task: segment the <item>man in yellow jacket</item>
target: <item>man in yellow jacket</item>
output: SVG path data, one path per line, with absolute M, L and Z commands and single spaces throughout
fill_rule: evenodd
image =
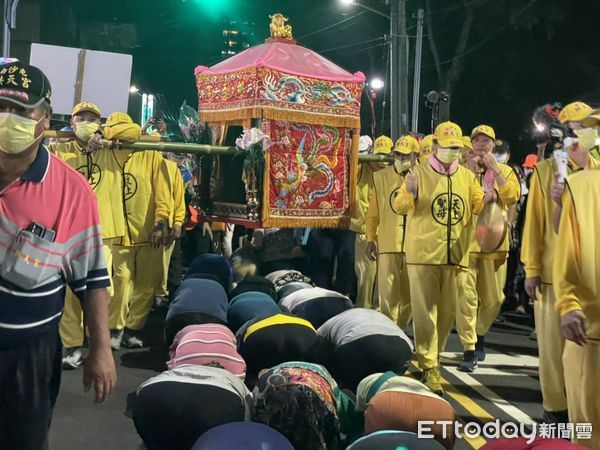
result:
M 564 366 L 569 368 L 565 372 L 565 386 L 570 422 L 580 424 L 590 424 L 590 439 L 579 439 L 575 435 L 573 442 L 596 450 L 600 450 L 600 385 L 598 378 L 600 371 L 600 249 L 593 238 L 600 227 L 600 171 L 583 171 L 569 176 L 567 180 L 557 242 L 553 267 L 554 290 L 556 297 L 556 310 L 560 316 L 560 324 L 563 335 L 566 340 L 562 356 Z
M 410 238 L 404 243 L 408 270 L 417 360 L 423 373 L 422 381 L 436 393 L 443 393 L 439 368 L 439 353 L 443 350 L 455 316 L 458 271 L 468 268 L 468 251 L 470 243 L 473 215 L 480 212 L 485 202 L 496 201 L 496 193 L 492 190 L 485 195 L 474 174 L 458 163 L 463 148 L 462 131 L 459 126 L 451 122 L 444 122 L 437 127 L 434 134 L 434 152 L 427 163 L 416 166 L 406 177 L 394 204 L 399 214 L 408 214 L 408 225 L 406 233 Z
M 122 237 L 125 231 L 125 225 L 122 201 L 114 201 L 121 196 L 122 187 L 120 167 L 118 163 L 123 151 L 111 149 L 109 145 L 103 145 L 98 141 L 101 115 L 99 108 L 94 104 L 82 101 L 73 108 L 70 124 L 75 134 L 75 139 L 65 142 L 49 145 L 49 150 L 62 159 L 86 178 L 95 192 L 98 202 L 104 250 L 109 276 L 112 276 L 112 248 L 115 240 Z M 73 293 L 69 290 L 66 296 L 64 309 L 60 324 L 60 334 L 65 351 L 62 364 L 64 369 L 75 369 L 83 363 L 82 347 L 84 340 L 83 314 L 80 302 Z M 112 285 L 108 290 L 112 296 Z
M 428 160 L 431 155 L 433 151 L 433 134 L 426 135 L 420 142 L 419 145 L 420 162 L 424 164 L 428 164 Z
M 128 348 L 138 348 L 144 345 L 137 332 L 142 329 L 151 307 L 155 292 L 161 281 L 163 262 L 163 247 L 167 233 L 171 212 L 172 194 L 166 165 L 161 153 L 154 151 L 144 151 L 129 154 L 122 167 L 123 191 L 120 200 L 124 205 L 125 213 L 125 234 L 113 248 L 113 279 L 114 291 L 111 301 L 109 324 L 111 331 L 111 344 L 115 349 L 122 345 Z M 141 137 L 141 129 L 127 114 L 117 112 L 109 116 L 103 130 L 104 136 L 112 140 L 135 141 Z
M 376 284 L 377 264 L 367 256 L 366 221 L 366 214 L 369 204 L 369 197 L 373 187 L 373 174 L 386 166 L 381 163 L 370 163 L 361 163 L 359 166 L 359 177 L 357 185 L 357 193 L 355 211 L 354 215 L 351 220 L 350 230 L 356 233 L 355 242 L 355 270 L 357 277 L 358 290 L 357 295 L 357 306 L 369 309 L 374 306 L 374 298 L 376 290 Z M 393 146 L 393 142 L 388 136 L 381 136 L 376 138 L 373 147 L 373 153 L 377 155 L 389 155 Z
M 539 355 L 539 376 L 543 400 L 544 420 L 549 423 L 565 423 L 568 417 L 567 404 L 565 392 L 563 363 L 561 355 L 564 347 L 564 340 L 560 331 L 560 318 L 555 309 L 555 298 L 553 288 L 552 263 L 555 258 L 556 236 L 553 227 L 553 220 L 558 206 L 553 197 L 558 199 L 563 189 L 556 184 L 558 169 L 556 160 L 552 157 L 538 162 L 531 177 L 521 251 L 521 257 L 526 273 L 525 288 L 528 295 L 535 300 L 534 309 Z M 569 152 L 567 171 L 571 173 L 598 166 L 595 160 L 586 152 L 579 152 L 572 148 Z M 566 106 L 559 116 L 562 123 L 581 122 L 588 115 L 591 108 L 585 108 L 577 103 Z
M 185 189 L 183 179 L 177 163 L 178 162 L 165 158 L 165 162 L 168 176 L 171 196 L 169 226 L 169 232 L 163 248 L 163 262 L 160 286 L 155 294 L 159 304 L 167 302 L 168 297 L 175 293 L 170 291 L 179 285 L 180 280 L 173 280 L 175 283 L 168 283 L 171 263 L 171 259 L 174 253 L 181 252 L 179 241 L 181 237 L 183 224 L 186 216 Z
M 471 372 L 477 367 L 478 361 L 483 361 L 486 355 L 484 338 L 497 316 L 504 299 L 504 288 L 506 281 L 506 266 L 509 247 L 509 237 L 507 232 L 499 248 L 491 252 L 483 252 L 475 240 L 474 229 L 471 239 L 469 266 L 463 281 L 462 291 L 463 295 L 459 302 L 459 311 L 457 315 L 457 330 L 464 348 L 463 362 L 459 363 L 458 370 Z M 474 171 L 484 192 L 493 191 L 498 194 L 498 202 L 506 218 L 509 207 L 516 203 L 520 196 L 520 183 L 512 168 L 506 164 L 498 163 L 493 153 L 496 138 L 494 129 L 487 125 L 479 125 L 472 130 L 471 139 L 473 149 L 469 161 L 470 168 Z M 472 221 L 477 222 L 477 216 Z
M 397 323 L 400 328 L 404 330 L 411 318 L 410 289 L 404 249 L 406 214 L 399 214 L 395 208 L 395 199 L 407 173 L 417 162 L 419 147 L 417 140 L 411 136 L 407 135 L 397 140 L 393 152 L 396 159 L 395 164 L 373 174 L 373 187 L 370 197 L 366 220 L 367 254 L 370 259 L 377 262 L 377 282 L 381 312 Z

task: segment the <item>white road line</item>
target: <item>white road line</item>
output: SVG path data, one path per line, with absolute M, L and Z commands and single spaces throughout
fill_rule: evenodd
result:
M 539 360 L 537 357 L 528 355 L 515 355 L 488 353 L 484 362 L 479 363 L 480 367 L 514 366 L 515 367 L 531 369 L 537 369 L 539 366 Z M 444 352 L 440 354 L 442 363 L 457 363 L 462 360 L 462 353 L 448 352 Z
M 521 368 L 517 368 L 505 369 L 501 370 L 493 367 L 483 367 L 479 365 L 475 372 L 477 375 L 494 376 L 526 376 L 537 375 L 537 368 L 526 368 L 528 367 Z
M 458 378 L 485 398 L 491 402 L 497 407 L 514 419 L 517 423 L 532 424 L 536 422 L 535 420 L 514 405 L 510 403 L 466 373 L 460 372 L 454 367 L 445 366 L 444 369 L 454 376 Z

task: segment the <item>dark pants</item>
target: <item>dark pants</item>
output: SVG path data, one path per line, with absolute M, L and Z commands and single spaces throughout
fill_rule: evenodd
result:
M 389 371 L 402 375 L 404 374 L 412 357 L 412 351 L 405 340 L 396 336 L 370 335 L 337 347 L 333 353 L 330 371 L 340 386 L 355 391 L 360 381 L 370 374 Z
M 306 361 L 317 340 L 316 334 L 313 329 L 307 326 L 292 324 L 284 324 L 286 325 L 268 326 L 253 332 L 239 345 L 239 353 L 247 364 L 246 377 L 245 381 L 247 386 L 252 388 L 260 371 L 288 361 Z M 239 330 L 237 336 L 242 336 L 246 333 Z
M 206 431 L 220 425 L 244 420 L 244 406 L 241 398 L 232 392 L 215 386 L 191 383 L 163 381 L 148 385 L 138 393 L 133 406 L 133 419 L 138 433 L 149 450 L 189 450 L 200 436 Z
M 304 302 L 292 310 L 292 314 L 308 321 L 317 329 L 327 321 L 332 318 L 352 308 L 353 306 L 349 299 L 334 297 L 333 298 L 321 297 Z
M 356 298 L 357 286 L 357 280 L 354 268 L 355 233 L 348 230 L 312 229 L 307 244 L 309 267 L 309 276 L 317 286 L 327 289 L 333 289 L 351 298 L 354 303 Z M 335 283 L 333 283 L 335 259 L 337 258 L 337 268 L 335 274 Z
M 52 330 L 30 339 L 16 346 L 9 348 L 0 348 L 0 450 L 39 450 L 47 448 L 48 432 L 54 407 L 60 389 L 62 348 L 57 326 L 53 326 Z

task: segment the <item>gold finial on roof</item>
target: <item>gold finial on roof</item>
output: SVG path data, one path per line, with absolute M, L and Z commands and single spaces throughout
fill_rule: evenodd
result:
M 268 17 L 271 19 L 270 29 L 270 33 L 272 38 L 293 39 L 292 32 L 292 25 L 286 25 L 286 23 L 289 19 L 280 13 L 277 13 Z

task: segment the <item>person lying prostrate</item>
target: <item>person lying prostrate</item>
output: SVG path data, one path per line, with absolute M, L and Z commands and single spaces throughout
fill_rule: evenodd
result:
M 229 298 L 230 300 L 237 296 L 246 292 L 261 292 L 267 294 L 276 301 L 278 300 L 278 296 L 275 287 L 271 281 L 263 277 L 255 276 L 249 276 L 239 281 L 237 285 L 229 294 Z
M 247 366 L 247 375 L 246 382 L 249 386 L 253 386 L 259 371 L 289 361 L 306 361 L 314 349 L 317 338 L 316 329 L 307 321 L 287 314 L 277 314 L 270 317 L 247 322 L 236 334 L 239 352 L 246 362 Z
M 276 430 L 260 423 L 248 422 L 234 422 L 216 427 L 204 433 L 196 442 L 191 450 L 233 450 L 237 449 L 252 450 L 294 450 L 292 444 L 280 433 Z
M 314 286 L 308 283 L 302 282 L 291 282 L 281 287 L 278 292 L 278 297 L 279 301 L 285 297 L 299 290 L 312 288 Z
M 132 410 L 132 415 L 136 429 L 148 450 L 189 450 L 204 432 L 222 424 L 250 419 L 252 395 L 240 379 L 224 369 L 208 366 L 182 365 L 176 368 L 162 373 L 146 381 L 138 388 Z
M 419 439 L 415 433 L 390 430 L 385 431 L 379 431 L 361 438 L 345 449 L 348 450 L 396 450 L 400 449 L 421 450 L 444 450 L 443 446 L 433 439 Z
M 170 348 L 170 359 L 167 364 L 170 370 L 186 364 L 202 365 L 223 368 L 242 380 L 245 380 L 246 364 L 237 351 L 235 335 L 225 326 L 218 324 L 204 324 L 200 325 L 190 325 L 181 330 L 176 336 Z
M 312 284 L 312 280 L 300 272 L 295 270 L 279 270 L 266 275 L 266 278 L 270 280 L 274 285 L 277 291 L 286 285 L 293 282 L 301 282 L 309 284 Z
M 331 318 L 343 312 L 353 308 L 352 302 L 348 297 L 336 292 L 318 287 L 314 287 L 309 289 L 301 289 L 288 295 L 280 299 L 280 305 L 286 308 L 293 314 L 309 321 L 316 329 L 324 323 Z
M 260 318 L 265 318 L 280 313 L 281 309 L 273 299 L 269 295 L 259 292 L 245 292 L 234 297 L 228 305 L 227 318 L 229 328 L 235 333 L 248 321 Z
M 165 336 L 168 344 L 170 344 L 177 333 L 184 328 L 189 325 L 208 323 L 214 323 L 224 325 L 227 323 L 227 308 L 228 302 L 227 295 L 221 284 L 213 280 L 205 279 L 190 278 L 183 281 L 176 292 L 167 312 L 165 322 Z
M 187 272 L 189 275 L 200 274 L 210 274 L 216 276 L 227 293 L 232 290 L 233 278 L 233 270 L 230 262 L 222 256 L 214 254 L 201 254 L 192 261 Z
M 254 398 L 254 404 L 252 414 L 252 421 L 263 423 L 281 432 L 292 444 L 296 449 L 325 450 L 341 450 L 340 425 L 336 410 L 336 400 L 330 383 L 315 370 L 298 366 L 291 362 L 291 367 L 287 365 L 276 366 L 261 372 L 253 392 Z
M 326 322 L 318 329 L 319 342 L 317 355 L 318 361 L 323 363 L 342 387 L 355 391 L 360 381 L 367 376 L 374 373 L 390 371 L 400 374 L 404 373 L 412 357 L 413 345 L 404 332 L 388 317 L 376 311 L 359 308 L 354 308 L 337 315 Z
M 456 415 L 451 405 L 420 382 L 408 377 L 397 375 L 393 372 L 371 374 L 359 383 L 356 394 L 356 409 L 364 412 L 364 433 L 368 434 L 383 430 L 392 430 L 405 431 L 418 433 L 420 421 L 432 421 L 436 423 L 443 421 L 456 421 Z M 454 435 L 450 433 L 446 434 L 441 425 L 432 425 L 430 434 L 434 435 L 436 440 L 447 449 L 452 449 L 454 445 Z

